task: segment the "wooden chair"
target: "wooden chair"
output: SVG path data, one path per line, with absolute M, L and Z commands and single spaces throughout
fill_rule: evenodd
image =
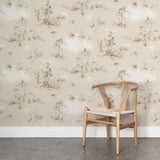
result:
M 135 146 L 137 146 L 137 118 L 136 109 L 137 95 L 137 91 L 138 85 L 135 83 L 133 82 L 123 81 L 121 82 L 111 82 L 92 86 L 92 88 L 98 88 L 99 91 L 104 101 L 105 107 L 107 108 L 89 108 L 85 107 L 84 115 L 84 119 L 83 138 L 83 146 L 85 146 L 86 132 L 87 123 L 88 124 L 97 123 L 101 123 L 106 124 L 107 134 L 107 140 L 111 139 L 110 138 L 110 136 L 109 125 L 113 125 L 116 126 L 116 153 L 119 154 L 119 143 L 120 131 L 121 129 L 130 128 L 134 128 L 134 136 Z M 120 84 L 122 85 L 122 90 L 120 106 L 118 110 L 109 108 L 109 104 L 107 98 L 102 90 L 102 87 L 110 85 L 117 85 Z M 133 121 L 132 123 L 124 124 L 120 124 L 120 116 L 123 115 L 127 115 L 129 114 L 133 115 Z M 132 110 L 125 110 L 127 101 L 130 93 L 130 92 L 134 91 L 133 108 Z M 88 114 L 92 114 L 104 116 L 103 118 L 99 119 L 88 119 Z M 109 121 L 109 117 L 116 118 L 116 123 L 111 122 Z M 124 97 L 125 89 L 128 85 L 129 87 L 128 91 L 126 95 Z

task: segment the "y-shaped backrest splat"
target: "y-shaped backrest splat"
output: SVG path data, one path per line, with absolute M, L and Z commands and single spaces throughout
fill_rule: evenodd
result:
M 124 100 L 124 96 L 125 88 L 125 84 L 124 82 L 122 88 L 121 101 L 120 106 L 120 110 L 125 110 L 126 104 L 130 93 L 132 88 L 132 85 L 130 85 L 129 89 Z
M 108 108 L 109 108 L 109 106 L 107 98 L 101 88 L 102 87 L 98 87 L 98 89 L 104 101 L 105 106 Z

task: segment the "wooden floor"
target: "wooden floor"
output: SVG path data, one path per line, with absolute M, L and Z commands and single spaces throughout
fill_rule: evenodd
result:
M 160 139 L 138 139 L 138 145 L 136 149 L 134 146 L 134 139 L 120 138 L 120 153 L 117 157 L 115 147 L 116 149 L 116 139 L 111 139 L 108 142 L 107 139 L 101 138 L 87 138 L 86 143 L 86 148 L 82 147 L 82 138 L 71 139 L 73 138 L 64 139 L 60 138 L 59 139 L 49 138 L 38 139 L 32 138 L 34 139 L 0 139 L 0 160 L 160 160 Z

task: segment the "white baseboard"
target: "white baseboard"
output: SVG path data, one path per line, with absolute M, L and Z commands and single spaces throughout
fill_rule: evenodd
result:
M 20 138 L 25 137 L 23 138 L 40 137 L 48 138 L 50 137 L 54 138 L 59 137 L 71 137 L 69 138 L 76 137 L 82 137 L 83 135 L 83 127 L 0 127 L 0 138 Z M 160 127 L 138 127 L 138 137 L 160 137 Z M 106 137 L 106 128 L 104 127 L 87 127 L 87 137 Z M 134 135 L 133 129 L 125 129 L 120 131 L 120 137 L 133 137 Z M 115 127 L 111 127 L 110 134 L 111 137 L 116 137 L 116 129 Z

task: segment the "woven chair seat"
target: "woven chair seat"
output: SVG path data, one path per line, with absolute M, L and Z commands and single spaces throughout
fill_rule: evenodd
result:
M 95 108 L 89 108 L 89 111 L 88 109 L 87 113 L 101 115 L 105 116 L 116 117 L 116 114 L 117 110 L 115 109 L 110 109 L 99 107 Z M 120 111 L 121 116 L 122 115 L 127 114 L 132 114 L 136 111 L 132 110 L 123 110 L 125 111 Z

